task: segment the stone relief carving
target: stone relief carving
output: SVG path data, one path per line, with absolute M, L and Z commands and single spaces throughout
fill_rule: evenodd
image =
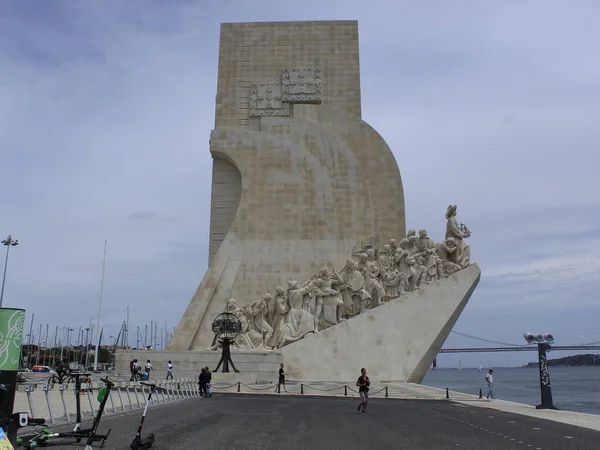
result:
M 237 308 L 236 299 L 228 299 L 224 311 L 236 314 L 242 323 L 242 331 L 233 345 L 237 349 L 255 349 L 270 350 L 279 348 L 334 325 L 448 276 L 470 265 L 470 248 L 465 241 L 472 234 L 467 226 L 456 220 L 457 205 L 450 205 L 446 213 L 447 223 L 445 241 L 436 244 L 428 235 L 426 229 L 410 230 L 405 238 L 399 240 L 393 239 L 379 252 L 379 240 L 377 235 L 370 236 L 355 246 L 344 267 L 338 270 L 329 262 L 323 263 L 316 274 L 303 283 L 288 278 L 287 289 L 277 285 L 274 297 L 268 292 L 260 299 L 241 308 Z M 211 349 L 215 350 L 221 347 L 217 342 Z
M 256 81 L 250 82 L 249 100 L 249 110 L 252 117 L 291 116 L 290 103 L 320 103 L 322 78 L 320 69 L 316 67 L 291 67 L 282 69 L 280 79 L 275 81 Z
M 290 116 L 290 111 L 289 103 L 283 101 L 282 96 L 282 87 L 280 82 L 276 81 L 269 81 L 265 82 L 250 82 L 250 116 Z
M 320 103 L 321 99 L 321 72 L 319 68 L 315 67 L 292 67 L 282 69 L 282 96 L 283 100 L 292 103 Z

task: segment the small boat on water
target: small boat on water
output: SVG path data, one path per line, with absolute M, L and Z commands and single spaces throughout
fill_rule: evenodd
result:
M 479 372 L 481 372 L 483 370 L 483 366 L 481 362 L 480 363 L 478 367 Z
M 459 363 L 458 372 L 462 372 L 462 364 L 460 360 L 459 359 Z

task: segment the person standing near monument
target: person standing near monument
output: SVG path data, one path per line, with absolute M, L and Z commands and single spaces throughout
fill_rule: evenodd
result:
M 207 376 L 205 368 L 201 368 L 201 371 L 199 375 L 199 379 L 200 396 L 202 397 L 206 397 L 208 396 L 206 390 L 206 384 Z
M 149 379 L 150 375 L 150 373 L 152 370 L 152 365 L 150 360 L 149 359 L 146 361 L 145 368 L 145 373 L 147 374 L 147 378 L 145 379 Z
M 495 399 L 494 390 L 493 369 L 489 369 L 488 373 L 486 375 L 485 379 L 488 386 L 488 390 L 487 399 Z
M 286 393 L 288 392 L 286 388 L 285 382 L 285 378 L 284 365 L 282 362 L 280 365 L 278 383 L 275 389 L 275 392 L 281 392 L 281 386 L 283 386 L 284 390 Z
M 361 368 L 361 375 L 358 379 L 356 384 L 359 388 L 359 394 L 361 398 L 361 401 L 358 406 L 357 410 L 365 414 L 368 401 L 368 395 L 370 383 L 369 377 L 365 374 L 367 373 L 365 368 Z
M 211 371 L 210 371 L 208 366 L 204 367 L 205 373 L 205 383 L 206 381 L 205 387 L 205 391 L 206 397 L 210 397 L 212 396 L 211 389 L 211 382 L 212 376 Z
M 168 380 L 169 378 L 173 379 L 173 365 L 171 360 L 169 360 L 167 366 L 167 372 L 166 379 Z

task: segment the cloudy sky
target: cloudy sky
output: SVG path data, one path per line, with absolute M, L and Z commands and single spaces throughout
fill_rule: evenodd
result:
M 155 320 L 172 331 L 207 268 L 211 162 L 207 140 L 213 124 L 220 22 L 359 19 L 363 118 L 380 132 L 394 151 L 404 180 L 408 228 L 426 227 L 437 241 L 443 236 L 446 205 L 456 202 L 460 219 L 472 229 L 472 258 L 482 267 L 483 279 L 454 330 L 493 340 L 520 344 L 523 331 L 552 332 L 561 345 L 600 342 L 600 204 L 596 178 L 600 165 L 600 4 L 593 1 L 373 1 L 169 1 L 0 1 L 0 187 L 3 197 L 0 219 L 0 237 L 11 234 L 22 244 L 11 250 L 3 305 L 22 307 L 35 314 L 34 326 L 85 327 L 97 316 L 104 241 L 108 240 L 102 321 L 106 335 L 116 335 L 130 305 L 132 328 L 130 342 L 135 345 L 135 329 Z M 441 366 L 476 365 L 491 355 L 441 355 Z M 491 354 L 495 366 L 533 361 L 534 353 Z M 452 333 L 445 347 L 479 346 L 479 342 Z

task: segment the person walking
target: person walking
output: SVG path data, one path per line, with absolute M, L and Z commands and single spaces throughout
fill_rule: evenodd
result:
M 486 375 L 485 379 L 488 386 L 488 390 L 487 399 L 495 399 L 494 390 L 493 369 L 489 369 L 487 374 Z
M 285 382 L 285 378 L 284 365 L 282 362 L 280 365 L 278 383 L 275 389 L 275 392 L 280 393 L 281 391 L 281 386 L 283 386 L 284 390 L 286 393 L 288 392 L 286 388 Z
M 146 378 L 148 381 L 150 377 L 150 373 L 152 370 L 152 365 L 150 360 L 149 359 L 146 361 L 145 368 L 145 373 L 147 374 Z
M 130 363 L 130 368 L 131 376 L 130 381 L 134 381 L 137 374 L 139 368 L 139 364 L 137 359 L 133 359 Z
M 169 378 L 173 379 L 173 365 L 171 360 L 169 360 L 167 366 L 167 372 L 166 379 L 168 380 Z
M 211 387 L 211 380 L 212 376 L 211 371 L 210 371 L 208 366 L 204 368 L 205 372 L 205 382 L 206 380 L 205 389 L 206 397 L 210 397 L 212 396 Z
M 366 374 L 367 372 L 365 368 L 361 368 L 361 375 L 357 380 L 356 384 L 359 388 L 359 393 L 361 400 L 358 406 L 357 410 L 365 415 L 368 401 L 368 395 L 370 383 L 369 377 Z
M 205 368 L 202 368 L 200 373 L 199 376 L 199 380 L 200 396 L 204 398 L 206 391 L 206 384 L 207 376 Z

